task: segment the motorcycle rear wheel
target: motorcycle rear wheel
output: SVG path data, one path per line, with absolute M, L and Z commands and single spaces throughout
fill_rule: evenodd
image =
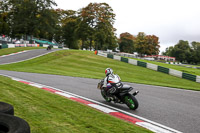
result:
M 101 90 L 101 94 L 104 99 L 108 102 L 111 102 L 111 99 L 105 95 L 105 91 Z
M 139 105 L 137 100 L 133 95 L 129 94 L 130 95 L 127 95 L 123 98 L 125 98 L 125 102 L 128 107 L 132 110 L 136 110 L 137 109 Z

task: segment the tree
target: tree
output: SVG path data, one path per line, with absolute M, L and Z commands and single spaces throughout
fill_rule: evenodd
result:
M 160 43 L 158 42 L 159 38 L 157 36 L 153 35 L 148 35 L 145 37 L 146 41 L 146 48 L 147 46 L 145 53 L 145 54 L 150 55 L 158 55 L 159 53 L 160 44 L 159 46 L 158 44 Z
M 43 10 L 40 14 L 37 19 L 38 23 L 36 29 L 38 30 L 34 32 L 34 36 L 41 38 L 44 38 L 49 40 L 53 40 L 56 32 L 57 27 L 58 29 L 57 24 L 57 16 L 53 9 L 47 9 Z
M 96 45 L 96 49 L 101 49 L 111 47 L 116 45 L 108 45 L 108 43 L 115 43 L 117 42 L 112 40 L 116 40 L 116 38 L 114 32 L 115 31 L 113 27 L 114 22 L 115 18 L 115 14 L 114 14 L 112 9 L 108 4 L 104 3 L 90 3 L 88 6 L 79 10 L 79 16 L 81 21 L 80 22 L 79 27 L 77 31 L 81 31 L 82 32 L 78 32 L 79 36 L 82 40 L 83 44 L 82 47 L 84 46 L 84 42 L 88 40 L 90 40 L 90 45 L 93 40 L 94 40 Z
M 153 35 L 147 35 L 143 32 L 139 32 L 136 39 L 136 50 L 140 55 L 144 55 L 144 54 L 148 55 L 159 54 L 159 48 L 160 46 L 158 40 L 160 39 L 157 36 Z
M 26 35 L 31 33 L 29 32 L 33 32 L 34 26 L 37 25 L 33 22 L 35 22 L 34 14 L 35 5 L 33 1 L 29 1 L 21 0 L 23 1 L 15 0 L 8 0 L 5 4 L 4 2 L 4 6 L 7 7 L 6 10 L 8 13 L 8 23 L 11 28 L 10 36 L 11 35 L 13 37 L 19 37 L 19 39 L 22 35 Z
M 9 26 L 11 29 L 10 35 L 13 37 L 20 37 L 28 35 L 42 36 L 43 37 L 52 38 L 53 34 L 53 27 L 55 24 L 54 15 L 51 9 L 52 5 L 56 5 L 56 3 L 52 0 L 8 0 L 3 3 L 3 6 L 5 10 L 8 14 L 8 22 Z
M 64 18 L 63 19 L 63 29 L 62 27 L 63 34 L 63 38 L 64 42 L 68 47 L 69 48 L 77 49 L 79 48 L 78 45 L 77 40 L 78 42 L 78 37 L 76 33 L 76 30 L 78 26 L 78 19 L 76 15 L 76 12 L 71 10 L 68 10 L 64 12 L 68 15 Z
M 147 35 L 143 32 L 139 32 L 136 38 L 136 50 L 140 55 L 141 56 L 143 54 L 145 54 L 146 47 L 145 46 L 145 37 Z
M 188 61 L 186 60 L 191 56 L 190 47 L 188 41 L 180 40 L 179 40 L 178 44 L 175 45 L 174 49 L 175 53 L 174 51 L 174 57 L 176 57 L 176 59 L 182 62 L 184 61 Z
M 63 34 L 67 32 L 66 28 L 67 29 L 66 25 L 68 21 L 69 23 L 69 19 L 73 19 L 74 17 L 74 20 L 77 16 L 76 15 L 76 11 L 71 10 L 55 9 L 56 10 L 52 10 L 55 12 L 56 16 L 56 25 L 54 26 L 55 28 L 55 32 L 53 33 L 55 33 L 53 37 L 56 41 L 56 42 L 61 43 L 66 43 L 65 40 L 69 38 L 67 38 Z
M 7 24 L 8 18 L 8 13 L 4 12 L 0 12 L 0 33 L 3 34 L 8 35 L 10 31 L 10 29 L 8 23 Z
M 79 21 L 78 26 L 76 30 L 77 37 L 81 40 L 82 44 L 81 42 L 81 46 L 82 50 L 85 46 L 85 42 L 89 39 L 88 38 L 92 36 L 91 31 L 92 33 L 92 28 L 88 26 L 87 21 L 86 23 L 86 19 L 85 21 L 81 16 L 79 16 L 78 21 L 78 23 Z
M 192 56 L 191 61 L 196 64 L 200 63 L 200 42 L 196 42 L 194 41 L 190 44 L 192 45 L 191 48 L 191 52 Z
M 195 55 L 196 59 L 195 63 L 197 64 L 200 63 L 200 45 L 198 45 L 196 50 L 196 54 Z
M 109 49 L 115 51 L 116 49 L 117 46 L 118 48 L 118 40 L 115 33 L 116 29 L 114 27 L 112 32 L 111 30 L 108 34 L 108 38 L 107 36 L 106 43 L 107 43 L 106 46 L 107 46 L 106 49 Z
M 123 33 L 120 34 L 119 44 L 119 48 L 121 52 L 133 53 L 135 49 L 134 42 L 136 39 L 134 36 L 127 32 Z
M 168 47 L 164 50 L 166 51 L 162 53 L 162 55 L 171 56 L 175 55 L 174 54 L 174 50 L 173 52 L 174 47 L 172 46 Z
M 8 35 L 10 31 L 10 30 L 9 26 L 7 22 L 8 22 L 8 14 L 9 13 L 5 12 L 5 7 L 3 7 L 3 1 L 0 1 L 0 32 L 1 34 L 5 34 Z
M 191 48 L 188 41 L 180 40 L 179 41 L 174 47 L 172 46 L 168 48 L 166 48 L 165 55 L 175 57 L 177 58 L 175 59 L 181 62 L 186 62 L 188 63 L 195 62 L 196 55 L 194 54 L 197 54 L 193 51 L 196 51 L 193 49 L 197 49 L 196 43 L 195 42 L 191 45 L 193 45 L 193 48 Z

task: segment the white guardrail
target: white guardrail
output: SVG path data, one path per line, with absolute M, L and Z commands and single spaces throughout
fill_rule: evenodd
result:
M 135 58 L 135 56 L 130 54 L 120 53 L 112 53 L 108 52 L 104 53 L 103 51 L 98 51 L 97 55 L 113 59 L 125 62 L 131 64 L 147 68 L 149 68 L 149 69 L 161 72 L 171 75 L 181 78 L 187 79 L 193 81 L 200 83 L 200 76 L 195 75 L 186 73 L 176 70 L 168 68 L 167 68 L 153 64 L 140 61 L 132 59 L 122 57 L 122 56 Z

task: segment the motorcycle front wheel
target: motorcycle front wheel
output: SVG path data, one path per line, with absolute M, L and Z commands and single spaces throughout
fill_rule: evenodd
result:
M 127 106 L 132 110 L 136 110 L 137 109 L 139 105 L 137 100 L 133 95 L 129 94 L 124 97 L 126 99 L 124 100 Z
M 104 90 L 101 90 L 101 94 L 104 99 L 108 102 L 111 102 L 111 99 L 108 97 L 106 95 Z

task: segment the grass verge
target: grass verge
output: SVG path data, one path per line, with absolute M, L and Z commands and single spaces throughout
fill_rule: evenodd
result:
M 0 69 L 7 70 L 18 71 L 29 72 L 49 74 L 62 75 L 77 77 L 95 78 L 100 79 L 106 76 L 104 73 L 106 68 L 109 67 L 113 69 L 115 73 L 117 73 L 121 77 L 122 81 L 154 85 L 170 87 L 187 89 L 196 90 L 200 90 L 200 84 L 189 80 L 183 79 L 166 74 L 148 69 L 142 67 L 136 66 L 119 61 L 95 55 L 94 53 L 89 51 L 69 50 L 61 50 L 35 59 L 13 64 L 4 65 L 0 65 Z
M 0 49 L 0 56 L 4 55 L 8 55 L 9 54 L 18 52 L 26 50 L 40 49 L 44 48 L 42 47 L 18 47 L 14 48 L 10 48 Z
M 65 98 L 34 87 L 12 80 L 6 77 L 0 76 L 0 101 L 6 102 L 14 106 L 15 115 L 27 121 L 31 128 L 31 133 L 69 133 L 81 133 L 96 132 L 103 133 L 118 132 L 123 133 L 121 132 L 142 133 L 149 133 L 151 132 L 145 129 L 116 118 L 98 111 L 89 107 L 70 100 Z

